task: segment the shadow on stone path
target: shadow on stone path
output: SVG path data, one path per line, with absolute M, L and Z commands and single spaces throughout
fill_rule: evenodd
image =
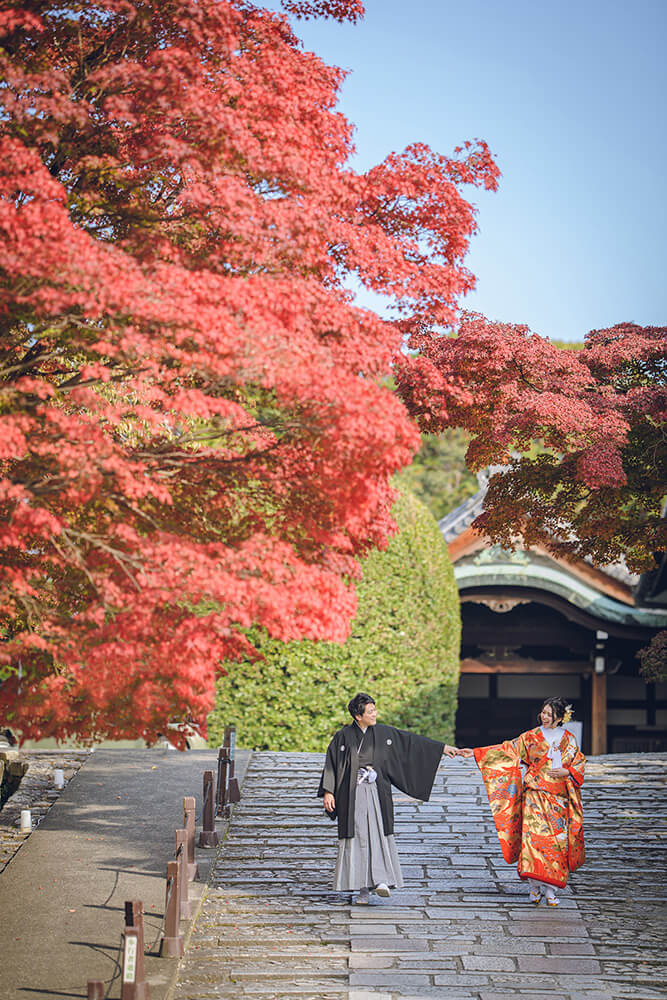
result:
M 314 796 L 323 757 L 315 754 L 255 753 L 252 758 L 228 837 L 221 849 L 171 1000 L 256 997 L 266 1000 L 392 1000 L 434 996 L 449 1000 L 663 1000 L 667 995 L 664 954 L 667 937 L 664 913 L 666 755 L 613 756 L 590 761 L 584 800 L 588 863 L 572 877 L 557 911 L 531 905 L 513 867 L 503 862 L 478 769 L 470 760 L 443 761 L 429 804 L 396 795 L 396 835 L 407 887 L 367 907 L 349 906 L 349 897 L 329 890 L 336 852 L 335 825 L 322 815 L 320 802 Z

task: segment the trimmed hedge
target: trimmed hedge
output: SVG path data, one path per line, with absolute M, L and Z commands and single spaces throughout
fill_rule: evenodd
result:
M 363 562 L 363 578 L 357 585 L 359 603 L 349 639 L 343 645 L 320 641 L 281 642 L 253 631 L 253 637 L 265 660 L 226 664 L 229 673 L 218 681 L 217 706 L 208 718 L 210 745 L 219 745 L 225 724 L 236 722 L 238 745 L 257 749 L 323 751 L 335 730 L 350 719 L 345 705 L 356 691 L 366 691 L 378 702 L 378 720 L 453 743 L 459 668 L 460 620 L 458 593 L 445 542 L 431 513 L 412 495 L 401 489 L 393 511 L 399 530 L 385 551 L 373 551 Z

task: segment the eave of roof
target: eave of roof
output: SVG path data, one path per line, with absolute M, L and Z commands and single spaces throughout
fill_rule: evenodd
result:
M 549 565 L 543 557 L 536 561 L 532 553 L 520 553 L 525 557 L 520 561 L 511 554 L 499 550 L 497 555 L 482 563 L 469 558 L 461 560 L 454 565 L 454 574 L 462 597 L 466 590 L 482 587 L 502 587 L 523 588 L 552 593 L 602 620 L 625 626 L 635 626 L 654 629 L 667 627 L 667 609 L 649 608 L 631 606 L 605 594 L 554 560 Z
M 563 571 L 583 581 L 605 595 L 630 606 L 635 606 L 634 589 L 627 583 L 621 581 L 583 560 L 569 560 L 559 559 L 542 547 L 536 546 L 529 549 L 521 549 L 517 551 L 539 558 L 540 562 L 548 562 L 561 567 Z M 448 545 L 449 553 L 455 569 L 460 560 L 484 551 L 497 551 L 495 547 L 482 535 L 469 527 Z

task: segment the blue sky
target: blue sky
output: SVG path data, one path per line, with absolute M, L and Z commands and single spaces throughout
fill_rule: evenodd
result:
M 667 325 L 667 202 L 664 185 L 667 144 L 667 61 L 664 57 L 667 0 L 590 0 L 547 2 L 474 0 L 464 5 L 435 0 L 367 0 L 365 21 L 354 26 L 325 21 L 296 22 L 295 29 L 307 48 L 350 72 L 341 92 L 340 108 L 357 127 L 355 168 L 362 170 L 414 141 L 426 142 L 439 152 L 450 153 L 463 139 L 486 139 L 503 173 L 497 194 L 467 190 L 478 211 L 478 230 L 467 263 L 479 281 L 477 289 L 463 304 L 494 319 L 526 323 L 537 332 L 555 339 L 578 340 L 589 330 L 628 320 L 645 325 Z

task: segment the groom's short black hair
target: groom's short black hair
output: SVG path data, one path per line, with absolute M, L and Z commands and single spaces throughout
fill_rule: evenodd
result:
M 368 704 L 375 704 L 374 699 L 369 695 L 362 693 L 358 693 L 351 700 L 348 705 L 348 710 L 353 718 L 354 720 L 358 716 L 362 716 Z

